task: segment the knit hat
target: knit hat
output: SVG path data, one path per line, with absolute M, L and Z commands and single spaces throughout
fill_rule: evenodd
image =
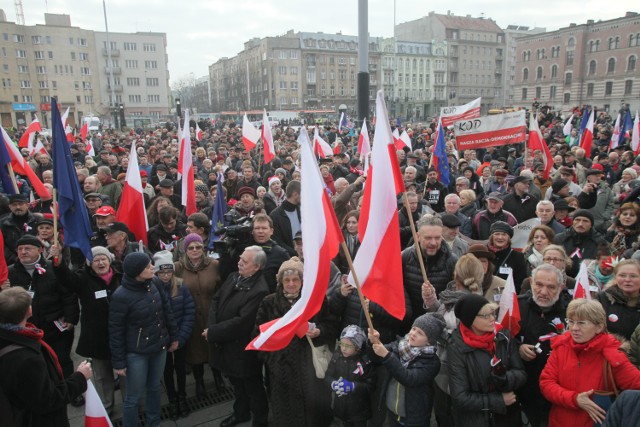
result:
M 294 256 L 288 260 L 283 262 L 280 267 L 277 275 L 280 280 L 281 276 L 285 272 L 289 270 L 293 270 L 298 271 L 302 278 L 304 268 L 302 262 L 299 258 Z
M 573 216 L 574 219 L 578 217 L 582 217 L 586 218 L 590 221 L 592 226 L 593 226 L 594 222 L 594 218 L 593 214 L 589 211 L 585 209 L 578 209 L 580 210 L 576 210 Z
M 503 221 L 496 221 L 491 225 L 490 230 L 490 234 L 492 234 L 496 232 L 502 232 L 506 233 L 511 237 L 513 237 L 513 228 L 507 223 Z
M 552 192 L 557 194 L 560 190 L 561 191 L 564 187 L 569 185 L 569 182 L 568 182 L 561 178 L 556 178 L 553 182 L 551 188 L 552 186 Z
M 272 184 L 277 183 L 281 183 L 281 181 L 278 177 L 274 176 L 273 176 L 268 179 L 268 186 L 270 187 Z
M 468 328 L 470 329 L 476 317 L 482 308 L 490 302 L 482 296 L 477 294 L 468 294 L 459 299 L 455 306 L 454 311 L 455 316 Z
M 203 240 L 201 236 L 195 233 L 191 233 L 186 236 L 185 236 L 183 240 L 185 252 L 187 248 L 188 248 L 191 243 L 196 242 L 202 244 L 203 244 Z
M 638 174 L 635 169 L 634 169 L 630 167 L 623 170 L 623 174 L 626 173 L 632 176 L 632 179 L 637 179 L 638 175 Z
M 430 345 L 435 345 L 446 325 L 445 321 L 442 315 L 438 313 L 426 313 L 416 318 L 413 323 L 413 327 L 420 328 L 425 334 L 428 338 Z
M 248 194 L 254 197 L 255 199 L 255 192 L 252 187 L 244 186 L 239 189 L 237 193 L 238 198 L 245 194 Z
M 287 176 L 287 171 L 283 168 L 280 168 L 276 169 L 274 174 L 277 175 L 279 173 L 284 174 L 282 175 Z
M 163 270 L 174 270 L 174 265 L 173 260 L 172 253 L 166 250 L 156 252 L 153 257 L 154 268 L 154 272 L 158 273 L 156 272 Z
M 16 248 L 22 245 L 29 245 L 41 248 L 42 246 L 43 248 L 43 243 L 36 236 L 28 234 L 27 234 L 18 239 L 18 240 L 16 244 Z
M 195 185 L 195 190 L 196 192 L 200 192 L 205 195 L 205 196 L 209 194 L 209 188 L 204 184 L 199 184 Z
M 109 259 L 109 260 L 111 264 L 114 260 L 114 255 L 106 248 L 102 246 L 96 246 L 91 249 L 94 258 L 100 255 L 105 256 Z M 90 260 L 86 260 L 87 265 L 91 265 L 91 261 Z
M 340 335 L 340 340 L 344 339 L 348 339 L 359 349 L 361 349 L 367 338 L 362 328 L 358 326 L 354 325 L 349 325 L 343 329 Z
M 147 254 L 143 252 L 132 252 L 125 257 L 123 264 L 123 271 L 125 275 L 131 278 L 135 278 L 142 273 L 149 264 L 150 264 L 151 260 Z

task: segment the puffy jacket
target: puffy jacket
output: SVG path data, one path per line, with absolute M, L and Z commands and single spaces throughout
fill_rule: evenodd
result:
M 616 334 L 629 341 L 634 331 L 640 323 L 640 306 L 629 306 L 629 298 L 622 292 L 618 286 L 612 285 L 597 295 L 597 299 L 602 305 L 607 315 L 607 331 L 612 334 Z
M 607 416 L 604 423 L 603 422 L 602 427 L 620 427 L 627 426 L 630 420 L 636 419 L 636 420 L 640 419 L 640 391 L 632 390 L 622 392 L 607 412 Z
M 423 280 L 419 262 L 415 247 L 413 245 L 402 251 L 403 280 L 404 286 L 411 302 L 412 310 L 412 316 L 411 321 L 426 312 L 423 306 L 422 293 L 422 286 Z M 445 289 L 448 283 L 452 280 L 457 257 L 451 253 L 447 244 L 443 241 L 437 254 L 433 256 L 425 256 L 423 250 L 423 258 L 428 280 L 434 287 L 438 295 L 441 291 Z
M 606 243 L 602 236 L 597 232 L 592 229 L 585 233 L 578 233 L 572 228 L 568 228 L 566 231 L 556 236 L 554 242 L 564 247 L 565 251 L 573 261 L 573 265 L 571 269 L 566 272 L 569 276 L 574 277 L 577 275 L 582 259 L 597 259 L 597 252 L 598 244 L 602 243 Z M 575 250 L 579 249 L 579 253 Z
M 520 223 L 532 218 L 536 218 L 536 206 L 540 199 L 533 195 L 527 194 L 522 198 L 513 192 L 505 196 L 503 200 L 503 210 L 512 213 L 518 222 Z
M 16 243 L 20 238 L 26 234 L 36 235 L 37 231 L 37 218 L 30 212 L 28 212 L 24 222 L 19 221 L 11 212 L 0 219 L 0 229 L 4 238 L 4 254 L 7 265 L 11 265 L 17 261 Z
M 518 223 L 513 214 L 505 210 L 502 209 L 494 215 L 487 210 L 483 210 L 475 214 L 475 215 L 472 219 L 472 239 L 479 240 L 485 240 L 489 238 L 490 234 L 490 228 L 493 223 L 499 221 L 507 222 L 512 227 Z
M 591 390 L 604 390 L 604 364 L 606 360 L 610 363 L 616 385 L 620 390 L 631 389 L 640 389 L 640 371 L 628 361 L 627 356 L 619 350 L 620 342 L 611 335 L 606 333 L 602 333 L 595 336 L 581 352 L 577 350 L 571 334 L 567 332 L 553 342 L 551 355 L 540 377 L 540 388 L 544 397 L 552 403 L 548 427 L 590 427 L 594 425 L 587 412 L 578 407 L 576 400 L 579 393 Z
M 179 343 L 179 348 L 184 347 L 192 332 L 195 319 L 195 306 L 194 301 L 188 288 L 182 283 L 182 279 L 178 278 L 174 278 L 177 283 L 177 289 L 176 296 L 172 295 L 171 282 L 161 284 L 162 289 L 166 296 L 170 300 L 173 317 L 177 326 L 177 339 Z
M 126 369 L 126 357 L 128 353 L 145 354 L 153 354 L 164 350 L 169 344 L 177 339 L 177 327 L 172 314 L 170 301 L 160 290 L 161 284 L 157 277 L 143 282 L 138 282 L 124 274 L 121 285 L 112 297 L 109 313 L 109 325 L 110 345 L 112 353 L 112 364 L 114 369 Z

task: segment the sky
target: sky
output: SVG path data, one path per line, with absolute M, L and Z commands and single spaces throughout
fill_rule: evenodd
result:
M 166 0 L 106 0 L 109 31 L 120 32 L 150 31 L 167 33 L 170 83 L 192 75 L 196 78 L 208 75 L 208 66 L 224 57 L 232 57 L 244 49 L 244 43 L 252 38 L 283 35 L 289 30 L 310 32 L 341 33 L 348 35 L 358 35 L 358 0 L 185 0 L 177 2 Z M 458 0 L 442 6 L 423 0 L 395 0 L 395 23 L 407 22 L 425 16 L 431 11 L 444 14 L 449 10 L 456 15 L 491 18 L 502 28 L 511 25 L 538 27 L 554 30 L 572 23 L 583 24 L 589 19 L 606 20 L 624 16 L 627 11 L 640 12 L 640 4 L 635 0 L 621 0 L 610 2 L 599 0 L 541 0 L 524 2 L 517 0 Z M 70 14 L 72 26 L 104 32 L 103 0 L 22 0 L 26 25 L 44 24 L 44 12 Z M 394 17 L 394 0 L 368 0 L 370 36 L 393 37 Z M 8 20 L 16 22 L 14 0 L 0 0 L 0 8 L 4 9 Z

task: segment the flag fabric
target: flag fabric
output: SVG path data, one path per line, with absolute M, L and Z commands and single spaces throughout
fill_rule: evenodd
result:
M 88 122 L 85 122 L 81 128 L 80 132 L 81 138 L 83 142 L 85 141 L 88 133 L 88 129 L 89 125 Z
M 631 114 L 631 110 L 628 110 L 624 116 L 620 127 L 620 143 L 623 144 L 627 141 L 628 136 L 628 132 L 633 128 L 633 124 Z
M 304 267 L 303 278 L 304 285 L 301 290 L 300 298 L 283 317 L 260 327 L 261 333 L 245 348 L 264 351 L 277 351 L 287 346 L 295 334 L 302 338 L 308 329 L 307 321 L 320 310 L 327 291 L 330 273 L 330 261 L 337 255 L 339 245 L 343 238 L 330 199 L 324 188 L 324 182 L 319 171 L 306 128 L 302 126 L 298 140 L 301 150 L 301 186 L 301 214 L 302 230 Z
M 195 196 L 194 167 L 191 148 L 191 140 L 189 128 L 189 110 L 185 109 L 184 129 L 183 136 L 181 140 L 181 147 L 180 152 L 181 154 L 180 163 L 182 175 L 181 181 L 182 187 L 182 205 L 185 206 L 185 212 L 187 217 L 196 212 L 197 212 Z
M 572 122 L 574 118 L 574 114 L 572 114 L 565 124 L 563 128 L 563 134 L 566 136 L 570 135 L 573 127 L 572 124 Z
M 520 322 L 521 318 L 518 300 L 518 296 L 514 285 L 513 272 L 510 272 L 507 278 L 505 287 L 500 298 L 499 311 L 497 322 L 510 331 L 511 337 L 515 337 L 520 332 Z
M 243 118 L 242 133 L 242 139 L 247 153 L 256 146 L 261 136 L 260 131 L 254 127 L 252 123 L 248 119 L 246 112 Z
M 438 121 L 437 133 L 432 158 L 432 165 L 438 172 L 438 180 L 446 186 L 450 185 L 450 174 L 449 163 L 446 148 L 443 125 L 441 120 Z
M 412 150 L 412 144 L 411 139 L 405 129 L 400 136 L 400 140 L 404 146 L 408 147 L 411 152 Z
M 405 145 L 403 141 L 400 139 L 400 135 L 397 127 L 393 129 L 392 136 L 393 143 L 396 149 L 398 150 L 402 150 Z
M 112 427 L 112 424 L 106 410 L 103 405 L 101 400 L 91 380 L 88 380 L 85 401 L 85 427 Z
M 37 153 L 43 154 L 47 154 L 48 156 L 48 153 L 44 147 L 44 146 L 41 141 L 41 140 L 38 139 L 35 146 L 31 151 L 30 149 L 30 155 L 33 156 Z
M 19 148 L 27 148 L 32 147 L 34 136 L 35 138 L 35 132 L 41 132 L 42 130 L 40 123 L 36 115 L 33 120 L 25 130 L 19 142 Z
M 220 241 L 221 236 L 217 234 L 218 230 L 229 225 L 225 217 L 227 210 L 227 203 L 224 195 L 223 184 L 224 178 L 222 173 L 218 171 L 217 178 L 217 184 L 216 195 L 212 212 L 211 227 L 209 241 L 209 250 L 214 250 L 214 242 Z
M 58 199 L 59 220 L 65 231 L 65 246 L 79 248 L 88 260 L 93 260 L 90 241 L 93 236 L 93 233 L 82 193 L 74 166 L 74 161 L 71 155 L 69 146 L 66 142 L 65 132 L 60 117 L 56 99 L 52 98 L 51 102 L 52 128 L 53 186 L 57 189 Z
M 197 141 L 201 141 L 203 137 L 203 133 L 201 129 L 200 129 L 198 124 L 196 121 L 195 137 Z
M 536 118 L 533 112 L 530 113 L 529 128 L 529 138 L 527 148 L 534 152 L 539 149 L 542 153 L 542 160 L 545 167 L 544 174 L 544 179 L 549 179 L 550 173 L 553 166 L 553 157 L 546 142 L 543 138 Z
M 35 192 L 43 199 L 48 200 L 51 198 L 50 193 L 39 178 L 31 168 L 28 162 L 26 162 L 18 149 L 9 136 L 5 129 L 0 125 L 0 132 L 2 132 L 2 139 L 4 139 L 4 144 L 11 157 L 11 164 L 13 169 L 16 174 L 19 174 L 27 178 Z
M 313 146 L 314 154 L 318 155 L 321 158 L 326 158 L 333 155 L 333 151 L 331 147 L 324 139 L 320 137 L 318 127 L 315 125 L 313 141 Z
M 633 124 L 631 139 L 631 146 L 636 156 L 640 150 L 640 125 L 639 114 L 636 110 L 635 120 Z
M 404 190 L 402 183 L 396 179 L 399 174 L 398 165 L 383 92 L 379 89 L 376 100 L 376 121 L 370 169 L 367 180 L 359 224 L 359 232 L 361 244 L 353 263 L 354 269 L 360 282 L 364 295 L 381 306 L 391 315 L 402 320 L 406 313 L 403 287 L 400 239 L 397 205 L 397 195 Z M 351 273 L 348 280 L 351 284 L 355 284 Z
M 357 149 L 359 156 L 360 160 L 363 161 L 371 151 L 371 147 L 369 134 L 368 129 L 366 124 L 366 120 L 363 120 L 363 124 L 361 130 L 358 140 Z
M 271 126 L 265 109 L 263 113 L 262 134 L 261 134 L 263 145 L 264 163 L 267 164 L 271 162 L 275 156 L 275 151 L 272 133 Z
M 615 122 L 615 123 L 611 139 L 610 141 L 609 150 L 614 149 L 618 146 L 620 138 L 620 128 L 621 114 L 619 113 Z
M 579 131 L 578 133 L 578 137 L 580 141 L 582 140 L 582 136 L 583 134 L 585 129 L 586 129 L 589 118 L 589 110 L 587 105 L 583 108 Z
M 183 170 L 182 169 L 183 165 L 182 162 L 184 154 L 183 153 L 184 146 L 183 141 L 183 137 L 181 128 L 180 121 L 178 120 L 176 133 L 177 131 L 177 135 L 179 150 L 178 165 L 178 178 L 181 178 L 183 174 Z
M 147 245 L 148 222 L 144 199 L 144 195 L 137 156 L 136 145 L 135 139 L 132 143 L 129 158 L 129 163 L 122 192 L 118 209 L 116 213 L 116 221 L 122 222 L 126 223 L 130 230 L 135 236 L 137 241 L 142 240 L 145 245 Z
M 583 260 L 581 263 L 579 271 L 576 277 L 576 283 L 574 288 L 574 292 L 573 299 L 591 299 L 590 284 L 588 274 L 587 263 Z
M 85 143 L 86 149 L 86 153 L 91 156 L 95 156 L 95 151 L 91 138 L 89 138 Z
M 468 103 L 461 106 L 457 106 L 441 107 L 440 118 L 443 127 L 447 127 L 453 124 L 457 121 L 480 117 L 481 103 L 481 96 Z
M 594 122 L 594 110 L 592 110 L 590 114 L 588 119 L 587 124 L 582 135 L 580 147 L 585 150 L 585 154 L 586 158 L 591 158 L 591 152 L 593 140 Z
M 3 140 L 4 138 L 0 132 L 0 180 L 2 183 L 4 191 L 3 192 L 11 195 L 16 194 L 16 189 L 14 186 L 14 181 L 12 180 L 8 169 L 11 164 L 11 157 L 8 150 L 6 145 Z
M 338 129 L 338 133 L 339 131 L 340 133 L 343 128 L 347 128 L 347 120 L 345 112 L 342 112 L 340 117 Z

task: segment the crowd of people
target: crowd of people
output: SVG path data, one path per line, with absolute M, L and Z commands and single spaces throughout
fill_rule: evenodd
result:
M 526 142 L 459 152 L 451 130 L 445 135 L 450 177 L 444 177 L 431 165 L 436 123 L 416 123 L 406 128 L 413 145 L 395 152 L 406 190 L 397 197 L 406 316 L 398 320 L 373 301 L 363 301 L 346 279 L 350 261 L 360 250 L 358 227 L 367 173 L 357 151 L 357 132 L 326 125 L 319 132 L 335 149 L 334 155 L 317 161 L 346 243 L 332 262 L 326 296 L 320 310 L 283 350 L 268 352 L 244 350 L 264 324 L 284 316 L 301 297 L 304 268 L 298 126 L 278 125 L 273 130 L 276 158 L 264 165 L 260 149 L 245 150 L 241 128 L 234 123 L 198 124 L 205 131 L 199 140 L 191 123 L 194 176 L 178 175 L 179 138 L 174 127 L 124 132 L 107 129 L 90 137 L 95 157 L 79 137 L 70 147 L 87 212 L 94 230 L 91 261 L 64 243 L 64 228 L 55 234 L 52 198 L 31 199 L 31 182 L 18 175 L 18 193 L 0 195 L 0 284 L 0 405 L 20 426 L 67 425 L 66 404 L 82 406 L 86 379 L 92 376 L 109 416 L 116 412 L 115 390 L 121 389 L 124 426 L 138 426 L 138 411 L 143 405 L 148 427 L 160 425 L 162 389 L 166 390 L 172 420 L 190 415 L 185 378 L 193 374 L 197 398 L 232 387 L 235 395 L 233 411 L 220 425 L 228 427 L 251 420 L 254 426 L 327 426 L 336 420 L 347 426 L 429 426 L 435 418 L 438 426 L 557 426 L 626 425 L 637 415 L 640 372 L 640 158 L 630 148 L 629 136 L 611 149 L 612 121 L 606 113 L 598 113 L 592 151 L 587 154 L 575 132 L 564 136 L 562 117 L 546 110 L 535 116 L 553 159 L 549 172 L 542 152 L 528 150 Z M 135 140 L 149 227 L 146 246 L 133 235 L 126 222 L 116 221 L 131 148 Z M 498 305 L 509 276 L 514 280 L 522 320 L 511 330 L 497 323 Z M 50 152 L 23 151 L 22 155 L 49 190 L 54 187 Z M 211 232 L 216 197 L 223 197 L 229 224 L 218 241 Z M 187 216 L 181 199 L 182 179 L 194 179 L 197 212 Z M 578 271 L 586 263 L 590 298 L 573 299 Z M 514 226 L 536 218 L 524 248 L 514 247 Z M 316 358 L 323 349 L 333 354 L 320 373 Z M 87 359 L 74 370 L 71 351 Z M 52 141 L 38 135 L 47 151 Z M 209 369 L 214 381 L 204 382 Z M 76 326 L 81 326 L 75 347 Z

